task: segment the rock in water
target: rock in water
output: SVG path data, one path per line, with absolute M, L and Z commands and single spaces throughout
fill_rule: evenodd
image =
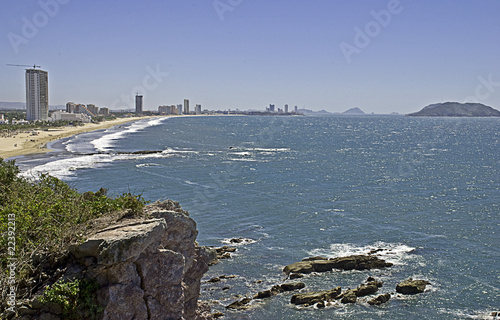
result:
M 356 290 L 349 289 L 344 292 L 342 296 L 341 303 L 345 304 L 350 303 L 355 303 L 357 299 L 357 297 Z
M 310 260 L 297 262 L 289 265 L 282 270 L 288 275 L 292 273 L 300 273 L 305 274 L 313 272 L 323 272 L 330 271 L 334 269 L 347 270 L 357 270 L 380 269 L 392 266 L 393 264 L 374 256 L 364 255 L 355 255 L 351 256 L 334 258 L 327 260 Z
M 425 280 L 415 280 L 409 279 L 399 283 L 396 287 L 396 292 L 404 294 L 416 294 L 421 293 L 425 291 L 426 286 L 430 284 L 431 283 Z
M 341 291 L 341 287 L 336 287 L 336 288 L 329 290 L 317 292 L 302 293 L 293 295 L 291 299 L 292 304 L 309 306 L 319 302 L 328 301 L 333 301 L 339 295 Z
M 385 303 L 390 300 L 391 295 L 389 293 L 385 293 L 387 294 L 377 296 L 377 297 L 373 299 L 368 301 L 368 304 L 373 305 L 380 305 L 384 303 Z

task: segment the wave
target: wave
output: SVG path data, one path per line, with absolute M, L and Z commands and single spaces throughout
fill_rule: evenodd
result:
M 163 118 L 159 118 L 151 119 L 143 121 L 135 121 L 130 124 L 123 130 L 116 132 L 116 126 L 110 129 L 106 130 L 104 135 L 97 139 L 91 141 L 91 144 L 94 145 L 95 149 L 100 152 L 109 152 L 114 144 L 114 142 L 118 140 L 123 139 L 126 135 L 144 130 L 144 129 L 162 124 L 162 122 L 168 119 L 170 119 L 167 117 Z M 108 132 L 108 134 L 105 133 Z
M 406 264 L 406 260 L 411 259 L 410 253 L 417 249 L 400 243 L 393 243 L 377 242 L 372 245 L 361 246 L 349 243 L 341 243 L 331 244 L 328 249 L 314 249 L 308 252 L 311 256 L 323 256 L 327 258 L 331 258 L 355 255 L 366 255 L 368 254 L 377 256 L 396 265 Z

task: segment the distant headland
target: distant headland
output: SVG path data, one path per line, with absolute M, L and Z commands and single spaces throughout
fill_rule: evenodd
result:
M 408 116 L 420 116 L 443 117 L 500 117 L 500 111 L 493 108 L 480 103 L 469 103 L 447 102 L 442 103 L 432 104 L 415 113 L 408 114 Z

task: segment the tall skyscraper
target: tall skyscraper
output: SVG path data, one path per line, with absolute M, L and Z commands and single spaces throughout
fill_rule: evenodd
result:
M 138 94 L 136 94 L 135 99 L 135 112 L 138 116 L 138 114 L 142 114 L 143 110 L 143 96 Z
M 195 111 L 196 115 L 200 115 L 202 111 L 200 110 L 202 110 L 202 106 L 200 104 L 196 104 Z
M 34 69 L 26 69 L 26 116 L 28 121 L 33 121 L 38 120 L 47 121 L 49 120 L 48 113 L 49 109 L 48 94 L 48 72 L 46 71 Z
M 184 114 L 190 115 L 189 114 L 189 99 L 184 99 Z
M 288 104 L 285 104 L 284 109 L 285 111 L 283 112 L 288 113 Z

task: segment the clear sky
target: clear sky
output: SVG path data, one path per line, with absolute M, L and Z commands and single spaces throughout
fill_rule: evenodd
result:
M 120 0 L 101 1 L 91 0 L 2 0 L 0 14 L 0 101 L 25 102 L 24 69 L 5 64 L 37 64 L 49 72 L 49 98 L 51 106 L 71 101 L 116 109 L 133 105 L 132 96 L 137 92 L 143 93 L 145 109 L 157 110 L 158 105 L 181 104 L 185 98 L 208 109 L 263 109 L 271 103 L 280 108 L 285 104 L 313 109 L 340 112 L 352 107 L 358 107 L 369 113 L 412 112 L 432 103 L 448 101 L 478 101 L 500 110 L 500 1 L 496 0 L 365 0 L 146 0 L 142 1 Z

